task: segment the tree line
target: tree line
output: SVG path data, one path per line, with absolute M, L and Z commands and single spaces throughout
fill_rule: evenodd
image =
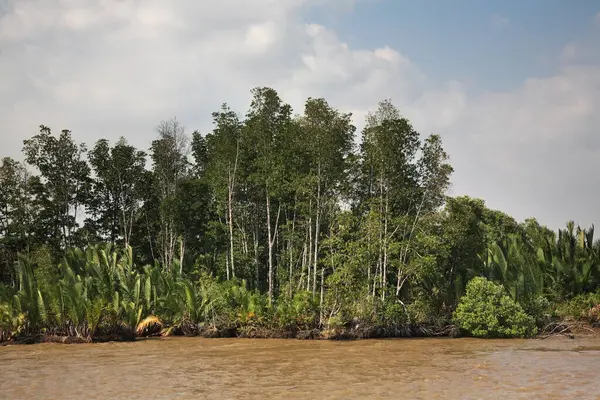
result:
M 421 136 L 390 101 L 383 101 L 369 114 L 359 136 L 350 114 L 339 111 L 322 98 L 308 98 L 300 115 L 271 88 L 255 88 L 250 106 L 243 118 L 225 104 L 212 115 L 214 127 L 210 133 L 187 132 L 177 119 L 162 120 L 156 127 L 156 138 L 147 150 L 134 148 L 123 136 L 116 144 L 100 138 L 91 149 L 76 143 L 68 129 L 55 136 L 47 125 L 23 144 L 24 163 L 5 157 L 0 166 L 0 299 L 15 306 L 10 296 L 23 292 L 25 281 L 38 288 L 66 285 L 62 298 L 74 276 L 95 276 L 89 268 L 102 265 L 114 278 L 113 286 L 127 282 L 131 274 L 157 274 L 185 280 L 195 297 L 202 298 L 201 282 L 221 282 L 224 291 L 246 290 L 264 298 L 266 310 L 297 297 L 314 306 L 314 326 L 347 325 L 375 314 L 383 314 L 412 326 L 440 326 L 448 323 L 470 279 L 482 276 L 501 285 L 509 296 L 535 317 L 548 312 L 547 304 L 565 301 L 577 295 L 596 292 L 600 279 L 600 243 L 593 238 L 593 227 L 584 230 L 571 223 L 555 233 L 532 219 L 519 223 L 501 211 L 488 209 L 481 199 L 446 196 L 453 170 L 439 135 Z M 84 261 L 74 262 L 74 249 L 98 249 L 108 245 L 108 258 L 122 259 L 128 274 L 120 273 L 97 255 L 78 255 Z M 115 299 L 109 283 L 98 308 L 105 308 Z M 139 311 L 138 324 L 144 314 L 156 314 L 151 292 L 144 312 Z M 90 263 L 92 267 L 73 267 L 73 263 Z M 28 312 L 21 306 L 11 318 Z M 185 303 L 185 286 L 180 298 Z

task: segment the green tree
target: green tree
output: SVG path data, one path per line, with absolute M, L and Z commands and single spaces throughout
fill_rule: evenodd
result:
M 534 320 L 531 316 L 527 315 L 519 304 L 506 295 L 502 287 L 484 278 L 477 277 L 468 282 L 465 296 L 461 300 L 454 315 L 454 319 L 457 325 L 471 335 L 477 337 L 530 337 L 537 333 Z
M 52 135 L 50 128 L 40 125 L 40 133 L 24 141 L 23 149 L 27 162 L 35 167 L 41 174 L 36 190 L 37 200 L 47 212 L 49 219 L 48 228 L 51 229 L 49 240 L 55 251 L 69 247 L 73 245 L 73 235 L 78 226 L 78 213 L 87 203 L 89 199 L 90 179 L 90 169 L 84 157 L 87 147 L 83 144 L 77 144 L 72 138 L 70 130 L 63 130 L 58 138 Z
M 160 122 L 156 128 L 159 138 L 152 142 L 151 151 L 155 187 L 157 191 L 159 204 L 159 223 L 160 229 L 157 240 L 161 262 L 166 269 L 171 268 L 177 251 L 177 246 L 180 236 L 176 219 L 176 209 L 177 193 L 180 181 L 188 174 L 188 164 L 187 156 L 189 152 L 189 141 L 184 128 L 177 119 L 173 118 L 168 120 Z
M 220 111 L 212 114 L 215 127 L 212 133 L 207 136 L 205 141 L 198 135 L 194 136 L 193 148 L 197 163 L 206 162 L 206 172 L 207 178 L 211 183 L 217 198 L 217 208 L 219 215 L 225 215 L 228 232 L 229 247 L 226 265 L 227 279 L 236 277 L 235 260 L 234 225 L 237 185 L 239 178 L 241 131 L 242 125 L 235 112 L 231 111 L 227 105 L 223 104 Z M 206 150 L 202 151 L 204 146 Z
M 280 151 L 286 144 L 281 140 L 286 137 L 285 132 L 292 127 L 291 108 L 288 104 L 283 103 L 276 91 L 270 88 L 257 88 L 252 91 L 253 99 L 243 129 L 245 152 L 248 168 L 248 178 L 252 186 L 252 191 L 256 193 L 256 200 L 262 197 L 264 201 L 265 221 L 267 237 L 267 262 L 268 268 L 267 279 L 269 300 L 272 301 L 274 292 L 275 246 L 279 230 L 279 221 L 281 214 L 281 205 L 280 201 L 282 184 L 285 179 L 284 161 Z
M 17 253 L 27 251 L 35 238 L 31 237 L 34 219 L 30 193 L 30 175 L 24 165 L 14 159 L 6 157 L 0 161 L 0 258 L 2 262 L 0 266 L 0 281 L 14 281 L 13 264 L 17 259 Z
M 94 182 L 92 188 L 92 199 L 89 203 L 88 210 L 92 217 L 90 222 L 103 239 L 107 239 L 114 244 L 119 238 L 125 248 L 130 245 L 136 216 L 142 201 L 142 190 L 146 180 L 146 154 L 127 144 L 125 138 L 121 138 L 112 148 L 106 139 L 99 140 L 89 154 L 89 160 L 94 172 Z
M 313 252 L 309 254 L 307 288 L 310 289 L 311 277 L 310 269 L 312 265 L 312 291 L 314 296 L 316 289 L 320 247 L 320 239 L 323 221 L 327 222 L 332 216 L 326 214 L 336 209 L 340 198 L 340 188 L 349 168 L 347 162 L 349 155 L 353 148 L 353 144 L 355 129 L 351 121 L 351 114 L 343 114 L 333 108 L 322 98 L 317 99 L 309 98 L 305 104 L 304 114 L 300 120 L 300 131 L 307 152 L 308 168 L 307 172 L 300 183 L 310 197 L 311 203 L 314 199 L 314 208 L 309 206 L 309 224 L 314 220 L 314 242 L 310 236 L 312 230 L 309 225 L 309 247 Z M 321 293 L 324 280 L 324 265 L 322 265 L 321 274 Z

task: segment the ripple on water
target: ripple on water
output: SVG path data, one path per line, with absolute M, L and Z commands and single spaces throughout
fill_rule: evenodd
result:
M 3 399 L 104 399 L 108 398 L 155 399 L 199 398 L 214 399 L 309 399 L 396 399 L 400 398 L 447 399 L 566 399 L 600 399 L 600 387 L 597 383 L 596 373 L 600 366 L 600 339 L 537 341 L 533 340 L 416 339 L 374 340 L 347 342 L 274 340 L 177 338 L 159 338 L 128 343 L 66 345 L 50 344 L 0 347 L 0 386 Z

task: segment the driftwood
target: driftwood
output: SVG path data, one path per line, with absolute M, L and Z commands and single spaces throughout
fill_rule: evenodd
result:
M 575 337 L 573 333 L 577 331 L 586 330 L 595 335 L 599 334 L 589 327 L 586 323 L 579 321 L 570 321 L 566 321 L 552 322 L 545 327 L 540 333 L 538 337 L 540 339 L 545 339 L 549 337 L 556 336 L 564 336 L 572 339 Z

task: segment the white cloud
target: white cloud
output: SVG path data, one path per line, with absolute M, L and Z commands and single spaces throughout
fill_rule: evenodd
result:
M 516 91 L 469 94 L 461 82 L 452 81 L 436 86 L 404 54 L 384 43 L 369 49 L 352 48 L 328 27 L 303 22 L 302 13 L 312 7 L 328 6 L 327 13 L 353 5 L 353 0 L 221 0 L 217 2 L 136 0 L 13 0 L 0 22 L 0 146 L 3 155 L 18 156 L 24 139 L 35 133 L 39 124 L 72 129 L 75 137 L 91 145 L 99 137 L 114 139 L 125 134 L 136 147 L 148 148 L 157 121 L 175 115 L 190 129 L 208 130 L 211 126 L 210 113 L 226 101 L 242 114 L 247 110 L 251 87 L 267 85 L 274 87 L 299 113 L 307 96 L 323 96 L 341 110 L 354 113 L 356 124 L 362 125 L 364 114 L 379 101 L 390 97 L 422 133 L 441 132 L 455 166 L 454 194 L 467 194 L 484 197 L 491 206 L 501 208 L 521 218 L 536 214 L 555 228 L 571 217 L 586 223 L 600 220 L 595 201 L 599 193 L 600 143 L 597 129 L 600 117 L 594 110 L 600 109 L 600 68 L 598 64 L 576 65 L 577 56 L 564 58 L 564 68 L 552 77 L 527 79 Z M 494 20 L 503 27 L 511 22 L 498 15 Z
M 573 67 L 563 69 L 553 77 L 529 79 L 516 91 L 501 93 L 488 93 L 469 99 L 460 117 L 444 130 L 457 171 L 455 192 L 467 193 L 485 198 L 490 205 L 510 212 L 522 219 L 532 215 L 538 216 L 553 227 L 558 227 L 571 218 L 587 225 L 600 219 L 596 203 L 600 178 L 594 171 L 600 170 L 600 137 L 598 131 L 600 116 L 596 111 L 600 106 L 600 67 Z

